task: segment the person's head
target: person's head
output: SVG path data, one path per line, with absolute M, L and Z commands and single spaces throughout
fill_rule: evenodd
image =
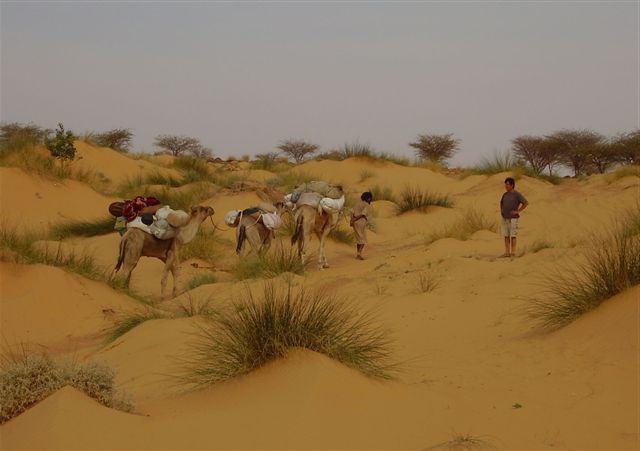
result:
M 372 193 L 367 191 L 368 192 L 363 192 L 361 195 L 361 200 L 367 202 L 367 203 L 371 203 L 373 199 L 373 197 Z
M 515 187 L 515 180 L 511 177 L 507 177 L 504 182 L 506 191 L 512 191 Z

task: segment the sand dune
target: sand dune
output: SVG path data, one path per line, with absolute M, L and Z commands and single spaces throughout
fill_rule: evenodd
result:
M 345 184 L 350 196 L 377 185 L 390 187 L 397 196 L 408 183 L 451 196 L 453 208 L 432 207 L 425 212 L 396 215 L 393 202 L 377 201 L 373 204 L 376 227 L 362 262 L 355 260 L 353 247 L 329 241 L 327 253 L 331 267 L 321 272 L 312 266 L 304 276 L 282 276 L 297 285 L 337 293 L 343 302 L 375 310 L 396 341 L 395 356 L 405 364 L 397 382 L 377 382 L 322 355 L 301 349 L 248 375 L 199 391 L 184 393 L 171 376 L 180 370 L 180 358 L 188 355 L 191 333 L 204 317 L 179 317 L 179 303 L 208 298 L 214 309 L 241 298 L 245 289 L 259 291 L 265 280 L 236 281 L 226 272 L 238 260 L 233 251 L 235 232 L 222 222 L 226 211 L 254 206 L 261 198 L 253 191 L 237 193 L 219 192 L 201 203 L 215 207 L 219 256 L 213 264 L 221 275 L 217 283 L 203 285 L 169 301 L 159 302 L 159 279 L 163 264 L 159 260 L 143 259 L 133 273 L 132 291 L 150 298 L 168 317 L 146 321 L 106 346 L 102 340 L 114 314 L 144 307 L 140 303 L 106 286 L 58 268 L 0 263 L 2 335 L 12 341 L 37 343 L 59 355 L 80 355 L 82 359 L 104 361 L 118 370 L 117 383 L 134 397 L 139 416 L 106 409 L 72 388 L 64 388 L 1 427 L 3 448 L 199 448 L 393 448 L 426 449 L 440 444 L 443 448 L 457 433 L 481 437 L 495 447 L 512 449 L 583 448 L 621 449 L 637 447 L 639 442 L 637 401 L 639 287 L 626 291 L 558 332 L 545 334 L 537 330 L 523 311 L 544 287 L 544 278 L 580 263 L 591 232 L 600 232 L 638 199 L 640 178 L 596 176 L 555 185 L 526 177 L 519 178 L 517 188 L 532 202 L 521 218 L 518 259 L 500 259 L 502 239 L 495 230 L 479 230 L 462 239 L 440 232 L 452 229 L 471 207 L 496 221 L 504 174 L 455 178 L 421 168 L 351 159 L 344 161 L 312 161 L 293 169 Z M 59 184 L 29 176 L 18 169 L 1 168 L 3 209 L 42 225 L 63 218 L 102 217 L 110 200 L 78 182 Z M 61 251 L 90 252 L 101 266 L 113 266 L 120 237 L 113 233 L 97 237 L 65 239 Z M 80 161 L 89 168 L 114 168 L 117 173 L 154 170 L 155 165 L 87 146 Z M 183 281 L 203 270 L 190 267 L 190 263 L 210 264 L 193 259 L 185 262 Z M 422 290 L 420 280 L 427 275 L 438 280 L 434 291 Z M 251 171 L 250 177 L 260 181 L 273 176 L 269 171 Z M 360 181 L 363 169 L 373 174 Z M 207 221 L 202 227 L 210 232 L 213 225 Z M 158 166 L 171 160 L 163 157 Z

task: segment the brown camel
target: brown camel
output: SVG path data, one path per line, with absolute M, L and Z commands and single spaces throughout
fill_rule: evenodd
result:
M 243 254 L 244 242 L 247 241 L 250 245 L 252 252 L 261 253 L 267 252 L 270 247 L 274 234 L 275 233 L 268 228 L 257 218 L 252 215 L 248 215 L 241 218 L 237 227 L 236 234 L 237 243 L 236 250 L 239 256 Z
M 318 264 L 320 269 L 328 268 L 329 266 L 326 258 L 324 245 L 328 235 L 337 222 L 338 216 L 318 209 L 309 205 L 303 204 L 298 207 L 294 216 L 295 222 L 295 230 L 290 242 L 294 245 L 297 241 L 298 247 L 298 254 L 304 263 L 306 259 L 306 247 L 311 237 L 314 232 L 320 241 L 319 247 Z
M 214 213 L 213 207 L 193 206 L 190 212 L 190 218 L 186 225 L 179 227 L 175 237 L 167 240 L 161 240 L 150 234 L 135 228 L 130 228 L 123 236 L 121 240 L 118 260 L 115 269 L 115 273 L 122 267 L 127 287 L 129 284 L 131 275 L 141 256 L 161 259 L 165 264 L 161 279 L 161 293 L 164 298 L 169 271 L 173 276 L 173 296 L 177 295 L 179 269 L 179 251 L 182 245 L 192 241 L 203 221 Z

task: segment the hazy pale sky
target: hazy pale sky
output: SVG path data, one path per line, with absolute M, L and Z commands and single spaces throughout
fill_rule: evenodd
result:
M 163 133 L 197 136 L 218 155 L 270 152 L 282 138 L 299 137 L 313 141 L 326 150 L 357 138 L 383 151 L 412 155 L 407 143 L 419 133 L 453 133 L 463 141 L 454 163 L 469 164 L 498 149 L 506 149 L 514 136 L 527 133 L 538 134 L 564 128 L 590 128 L 608 134 L 639 127 L 639 7 L 637 1 L 579 2 L 60 2 L 3 2 L 0 8 L 1 39 L 0 104 L 2 121 L 34 122 L 52 128 L 60 121 L 76 132 L 123 127 L 135 129 L 135 150 L 153 151 L 153 136 Z

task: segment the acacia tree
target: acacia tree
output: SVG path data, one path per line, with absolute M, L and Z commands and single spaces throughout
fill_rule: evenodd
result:
M 58 127 L 55 131 L 55 136 L 51 138 L 46 137 L 44 142 L 52 157 L 59 159 L 61 162 L 61 166 L 64 167 L 65 160 L 74 160 L 76 150 L 74 144 L 75 136 L 71 131 L 65 130 L 62 123 L 58 123 Z
M 636 165 L 640 165 L 640 130 L 636 130 L 634 131 L 620 134 L 614 138 L 611 143 L 617 161 L 623 164 Z
M 201 151 L 203 147 L 199 140 L 200 139 L 185 136 L 183 135 L 158 135 L 155 139 L 154 146 L 155 146 L 168 152 L 174 156 L 179 156 L 185 153 L 196 153 Z
M 418 135 L 415 142 L 409 143 L 410 146 L 416 149 L 417 156 L 423 159 L 427 159 L 435 163 L 442 163 L 453 156 L 459 146 L 460 140 L 454 138 L 453 132 L 448 134 L 439 135 L 431 134 L 433 135 L 424 134 Z
M 133 137 L 133 133 L 131 129 L 123 128 L 117 128 L 105 132 L 96 134 L 94 140 L 97 145 L 103 147 L 108 147 L 115 150 L 123 152 L 128 152 L 131 147 Z
M 613 143 L 608 140 L 603 140 L 602 142 L 592 147 L 588 154 L 588 162 L 590 167 L 600 173 L 604 173 L 613 165 L 619 161 L 619 158 L 615 151 Z
M 573 170 L 575 176 L 583 174 L 589 167 L 591 163 L 591 156 L 596 152 L 596 148 L 604 143 L 604 137 L 596 132 L 589 130 L 562 130 L 553 133 L 547 136 L 550 146 L 558 152 L 559 158 L 563 163 Z
M 548 144 L 544 137 L 526 135 L 515 137 L 512 141 L 512 151 L 515 156 L 529 165 L 535 174 L 540 174 L 548 164 L 546 152 L 545 151 Z
M 288 139 L 280 142 L 280 144 L 276 147 L 289 157 L 293 158 L 296 163 L 300 163 L 305 160 L 306 157 L 316 152 L 319 148 L 319 146 L 300 139 Z

